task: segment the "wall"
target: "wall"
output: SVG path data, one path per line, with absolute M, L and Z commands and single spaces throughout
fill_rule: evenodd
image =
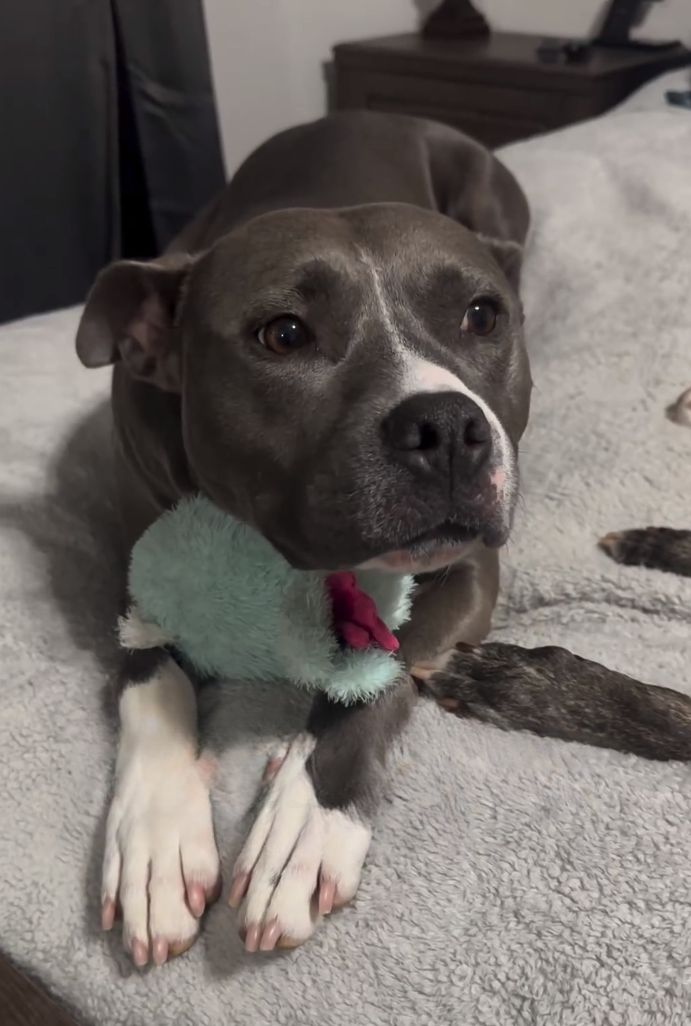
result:
M 477 7 L 483 11 L 494 27 L 512 31 L 534 32 L 557 35 L 578 36 L 587 35 L 605 6 L 604 0 L 474 0 Z M 681 38 L 691 44 L 691 0 L 666 0 L 662 3 L 653 4 L 643 26 L 636 33 L 651 39 Z
M 326 108 L 324 65 L 335 42 L 415 29 L 419 10 L 434 6 L 433 0 L 204 0 L 212 62 L 227 169 L 230 173 L 262 139 L 288 125 L 319 116 Z M 602 0 L 475 0 L 494 28 L 560 35 L 587 36 L 603 4 Z M 651 38 L 682 37 L 691 44 L 691 0 L 668 0 L 653 7 L 642 32 Z
M 291 124 L 317 117 L 326 110 L 326 87 L 323 64 L 329 60 L 331 48 L 338 41 L 414 30 L 418 13 L 412 0 L 204 0 L 208 35 L 227 167 L 230 172 L 247 153 L 270 134 Z

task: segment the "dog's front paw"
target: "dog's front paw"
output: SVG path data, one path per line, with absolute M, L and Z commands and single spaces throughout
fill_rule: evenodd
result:
M 270 762 L 266 792 L 250 834 L 236 862 L 229 900 L 232 907 L 241 905 L 240 928 L 248 951 L 252 952 L 299 946 L 311 936 L 320 917 L 351 900 L 357 890 L 365 857 L 371 840 L 371 829 L 354 816 L 338 809 L 326 809 L 319 805 L 305 765 L 314 747 L 314 739 L 306 735 L 296 738 L 283 758 Z
M 211 770 L 209 760 L 179 753 L 173 759 L 153 754 L 123 759 L 118 768 L 115 791 L 107 821 L 102 890 L 102 927 L 107 930 L 112 928 L 118 907 L 122 912 L 124 944 L 137 966 L 144 966 L 151 958 L 157 966 L 188 949 L 196 938 L 200 918 L 208 902 L 215 900 L 220 889 L 219 860 L 213 831 L 209 789 Z

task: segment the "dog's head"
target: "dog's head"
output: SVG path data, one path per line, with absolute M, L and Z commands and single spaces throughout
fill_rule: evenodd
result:
M 122 262 L 102 271 L 89 297 L 76 340 L 80 359 L 91 367 L 122 360 L 132 375 L 181 394 L 183 439 L 192 479 L 219 505 L 257 527 L 293 565 L 332 570 L 367 563 L 403 569 L 429 569 L 455 561 L 476 539 L 495 547 L 507 540 L 517 489 L 516 450 L 527 420 L 531 382 L 522 335 L 522 313 L 514 279 L 521 258 L 516 246 L 484 240 L 444 216 L 404 204 L 379 204 L 336 211 L 297 209 L 264 215 L 236 228 L 199 256 L 172 255 L 150 264 Z

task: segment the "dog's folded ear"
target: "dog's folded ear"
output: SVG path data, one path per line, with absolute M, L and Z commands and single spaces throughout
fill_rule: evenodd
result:
M 185 280 L 193 261 L 187 254 L 174 254 L 152 262 L 122 261 L 113 264 L 100 272 L 88 296 L 76 336 L 77 355 L 86 367 L 101 367 L 122 359 L 133 376 L 146 380 L 167 391 L 178 391 L 180 378 L 180 356 L 175 330 L 176 316 Z
M 515 241 L 509 240 L 504 240 L 477 233 L 480 240 L 490 251 L 512 287 L 518 292 L 519 290 L 522 264 L 524 252 L 524 247 Z

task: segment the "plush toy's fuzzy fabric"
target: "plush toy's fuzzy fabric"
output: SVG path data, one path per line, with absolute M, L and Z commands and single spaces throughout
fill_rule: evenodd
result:
M 121 644 L 132 649 L 172 644 L 199 673 L 248 681 L 284 679 L 311 689 L 321 689 L 338 701 L 370 700 L 395 680 L 401 669 L 389 650 L 373 646 L 358 650 L 341 643 L 334 628 L 333 595 L 326 573 L 295 570 L 261 535 L 200 496 L 184 499 L 175 509 L 162 515 L 134 546 L 130 567 L 129 588 L 133 606 L 120 625 Z M 355 575 L 358 587 L 370 597 L 383 624 L 372 626 L 373 638 L 382 636 L 386 645 L 386 629 L 395 630 L 409 615 L 412 577 L 371 571 L 358 571 Z

